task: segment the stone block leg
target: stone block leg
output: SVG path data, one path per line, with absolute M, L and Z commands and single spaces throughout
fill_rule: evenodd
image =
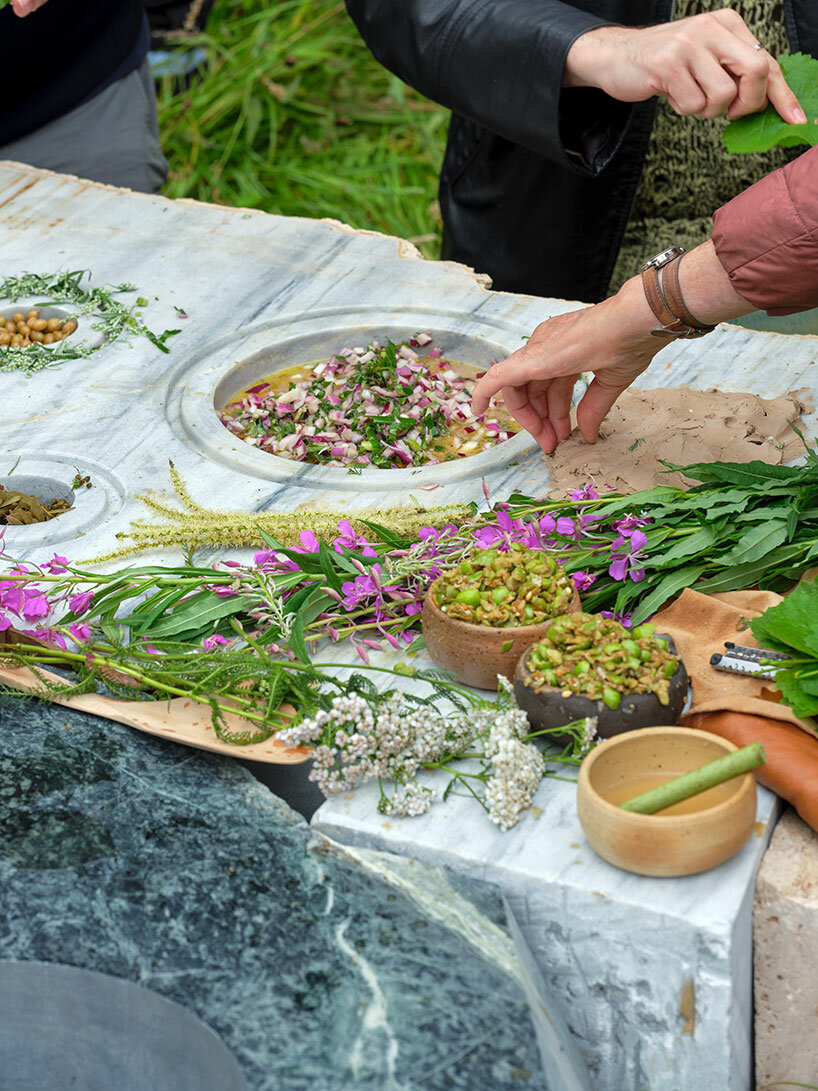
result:
M 776 828 L 758 876 L 754 915 L 755 1037 L 757 1089 L 782 1081 L 818 1085 L 818 835 L 803 822 L 792 809 L 788 809 Z

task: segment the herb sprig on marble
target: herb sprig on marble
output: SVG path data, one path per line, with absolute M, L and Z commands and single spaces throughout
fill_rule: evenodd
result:
M 102 335 L 102 344 L 94 346 L 81 338 L 83 322 L 76 334 L 52 347 L 36 344 L 23 347 L 0 347 L 0 372 L 18 370 L 31 374 L 67 360 L 88 357 L 105 345 L 109 345 L 121 337 L 144 336 L 163 352 L 170 352 L 165 342 L 181 330 L 166 330 L 157 336 L 142 321 L 137 309 L 148 301 L 139 298 L 132 305 L 121 302 L 115 296 L 136 291 L 136 286 L 127 283 L 92 288 L 83 286 L 82 281 L 91 274 L 86 269 L 45 274 L 25 273 L 18 277 L 8 275 L 0 283 L 0 305 L 5 299 L 13 303 L 23 298 L 34 297 L 41 308 L 56 304 L 70 304 L 73 318 L 94 314 L 98 320 L 91 322 L 91 328 Z

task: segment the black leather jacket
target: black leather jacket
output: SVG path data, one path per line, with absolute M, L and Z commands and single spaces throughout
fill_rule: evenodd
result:
M 440 182 L 440 200 L 444 223 L 443 257 L 463 262 L 491 276 L 496 289 L 588 301 L 604 298 L 636 192 L 653 123 L 655 100 L 633 105 L 617 102 L 595 88 L 562 89 L 562 76 L 567 52 L 578 35 L 604 24 L 639 25 L 667 22 L 672 16 L 673 0 L 422 0 L 346 0 L 348 11 L 376 58 L 404 81 L 453 111 Z M 783 0 L 790 48 L 818 55 L 818 0 Z

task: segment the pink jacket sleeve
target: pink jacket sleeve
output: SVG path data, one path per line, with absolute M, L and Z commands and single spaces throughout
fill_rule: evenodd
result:
M 818 147 L 814 147 L 783 168 L 775 171 L 744 191 L 714 214 L 714 229 L 712 238 L 718 258 L 728 274 L 735 290 L 757 308 L 774 315 L 790 314 L 818 306 Z

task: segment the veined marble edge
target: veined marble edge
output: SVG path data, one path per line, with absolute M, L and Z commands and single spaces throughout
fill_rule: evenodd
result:
M 578 835 L 590 855 L 592 866 L 622 882 L 624 886 L 595 891 L 588 883 L 588 872 L 580 869 L 572 876 L 563 871 L 547 878 L 539 876 L 528 867 L 504 863 L 502 857 L 480 858 L 476 855 L 466 855 L 446 846 L 412 839 L 410 830 L 393 819 L 387 837 L 365 818 L 335 811 L 326 802 L 312 815 L 311 828 L 334 842 L 372 851 L 393 853 L 414 859 L 427 865 L 443 865 L 490 883 L 499 884 L 504 891 L 512 884 L 530 889 L 539 884 L 570 889 L 582 897 L 592 895 L 643 912 L 673 920 L 682 920 L 691 927 L 704 929 L 714 935 L 728 935 L 736 916 L 701 919 L 691 918 L 689 911 L 690 895 L 673 900 L 656 896 L 647 905 L 638 893 L 652 890 L 658 893 L 660 883 L 667 890 L 674 888 L 681 892 L 699 883 L 709 886 L 711 879 L 718 875 L 718 869 L 681 879 L 654 879 L 620 872 L 595 856 L 587 845 L 580 829 Z M 759 786 L 758 820 L 766 824 L 763 838 L 753 836 L 741 851 L 745 860 L 748 850 L 752 849 L 752 881 L 748 882 L 739 875 L 730 881 L 731 891 L 740 886 L 742 900 L 751 889 L 767 843 L 782 809 L 780 801 L 773 793 Z M 740 862 L 735 857 L 724 866 L 738 866 Z M 399 820 L 408 824 L 413 819 Z
M 352 860 L 411 899 L 420 910 L 465 939 L 481 957 L 495 964 L 521 988 L 526 996 L 547 1079 L 555 1091 L 594 1091 L 588 1072 L 559 1009 L 536 966 L 519 955 L 527 949 L 507 900 L 503 895 L 511 938 L 485 917 L 449 884 L 441 867 L 379 850 L 342 844 L 320 833 L 314 833 L 336 852 Z

